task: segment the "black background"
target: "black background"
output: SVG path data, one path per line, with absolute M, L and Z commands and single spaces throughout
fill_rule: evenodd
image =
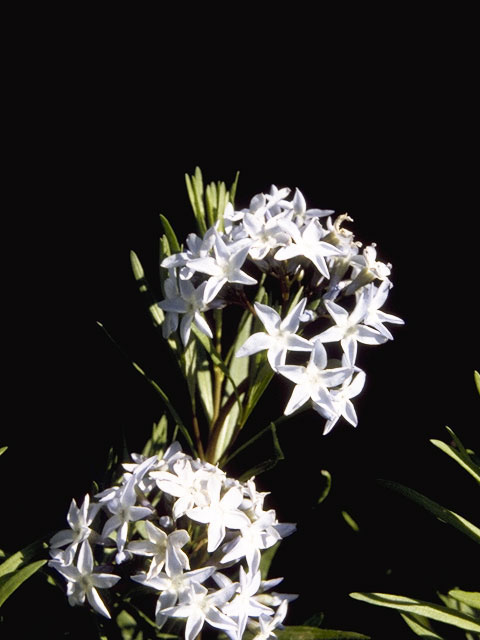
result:
M 30 51 L 11 78 L 6 209 L 4 213 L 4 419 L 1 444 L 10 447 L 0 461 L 3 512 L 1 546 L 10 552 L 62 528 L 71 497 L 81 500 L 104 469 L 109 445 L 120 446 L 124 436 L 131 451 L 138 451 L 163 410 L 160 400 L 95 323 L 102 322 L 125 352 L 155 376 L 181 405 L 183 392 L 131 278 L 129 249 L 138 253 L 154 289 L 158 290 L 159 213 L 167 215 L 181 239 L 193 226 L 183 175 L 201 166 L 205 179 L 231 181 L 240 170 L 237 204 L 246 207 L 252 195 L 275 185 L 301 188 L 309 206 L 350 213 L 358 240 L 377 243 L 380 258 L 393 264 L 393 287 L 386 310 L 405 319 L 405 327 L 393 326 L 394 341 L 380 347 L 360 349 L 359 361 L 367 373 L 367 385 L 357 401 L 358 429 L 340 424 L 325 438 L 317 415 L 305 413 L 296 425 L 287 423 L 278 435 L 287 459 L 257 479 L 282 521 L 298 522 L 298 532 L 283 543 L 273 566 L 273 574 L 286 576 L 281 590 L 300 594 L 287 622 L 298 625 L 316 612 L 325 611 L 325 627 L 357 630 L 376 637 L 410 637 L 393 614 L 349 599 L 351 590 L 399 593 L 430 600 L 452 587 L 475 588 L 475 544 L 377 483 L 378 477 L 403 482 L 478 523 L 478 505 L 472 480 L 429 443 L 429 438 L 446 439 L 445 423 L 452 427 L 467 446 L 478 450 L 478 400 L 473 383 L 473 370 L 479 368 L 477 203 L 474 199 L 474 110 L 467 41 L 448 45 L 437 33 L 425 43 L 414 27 L 391 41 L 389 32 L 344 51 L 345 35 L 340 26 L 328 43 L 299 36 L 263 48 L 262 62 L 242 58 L 242 47 L 255 47 L 255 30 L 243 41 L 197 39 L 194 44 L 180 28 L 175 49 L 157 50 L 154 36 L 138 48 L 119 34 L 93 51 L 82 39 L 64 59 L 65 34 L 58 47 L 44 41 L 39 59 Z M 6 628 L 44 629 L 52 639 L 85 623 L 83 610 L 71 610 L 63 597 L 36 576 L 4 606 Z M 263 427 L 272 406 L 282 407 L 290 387 L 274 381 L 254 419 Z M 325 504 L 315 506 L 322 484 L 321 468 L 331 471 L 334 486 Z M 15 611 L 27 601 L 35 612 L 44 604 L 51 613 L 20 620 Z M 340 511 L 347 510 L 360 525 L 356 534 L 344 523 Z

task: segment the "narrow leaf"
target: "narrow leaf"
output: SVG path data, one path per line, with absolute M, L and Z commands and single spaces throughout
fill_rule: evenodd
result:
M 231 186 L 229 192 L 229 199 L 233 206 L 234 204 L 235 206 L 235 200 L 240 172 L 238 171 L 237 170 L 234 181 Z
M 380 483 L 386 487 L 394 490 L 412 500 L 430 512 L 443 522 L 453 526 L 472 539 L 476 542 L 480 544 L 480 529 L 458 514 L 445 508 L 414 490 L 397 483 L 390 481 L 381 480 Z
M 160 396 L 165 404 L 171 415 L 183 434 L 193 452 L 197 453 L 193 443 L 193 441 L 188 430 L 181 419 L 179 415 L 176 411 L 167 395 L 159 385 L 143 371 L 139 365 L 132 360 L 131 364 L 152 386 Z
M 427 619 L 421 616 L 418 616 L 401 612 L 400 614 L 403 619 L 409 627 L 416 635 L 429 640 L 444 640 L 443 638 L 432 630 L 430 625 Z M 426 620 L 426 624 L 422 622 Z
M 345 521 L 352 530 L 356 532 L 359 532 L 359 527 L 355 520 L 353 519 L 347 511 L 342 510 L 341 513 Z
M 447 624 L 469 631 L 480 632 L 480 623 L 471 617 L 443 606 L 402 596 L 379 593 L 351 593 L 350 596 L 355 599 L 376 605 L 399 610 L 407 613 L 420 615 Z
M 321 474 L 325 479 L 326 477 L 326 483 L 317 501 L 317 504 L 321 504 L 327 497 L 330 492 L 331 488 L 332 480 L 331 474 L 326 470 L 321 470 Z
M 478 393 L 480 394 L 480 375 L 478 371 L 475 371 L 474 374 L 474 379 Z
M 246 404 L 241 425 L 243 426 L 268 386 L 274 375 L 274 372 L 266 359 L 263 363 L 257 370 L 257 373 L 248 393 Z
M 168 240 L 169 245 L 171 253 L 179 253 L 181 250 L 180 244 L 179 244 L 175 233 L 169 221 L 164 215 L 160 214 L 160 217 L 165 234 Z
M 1 447 L 0 450 L 0 455 L 2 455 L 8 448 L 8 446 L 3 446 L 5 447 Z
M 285 628 L 279 631 L 275 630 L 275 634 L 278 638 L 278 640 L 370 640 L 370 637 L 360 633 L 345 631 L 326 629 L 314 627 L 302 626 L 286 626 Z
M 43 548 L 43 541 L 38 540 L 19 551 L 9 556 L 0 566 L 0 578 L 16 570 L 31 560 L 42 552 Z
M 266 580 L 267 579 L 271 564 L 276 553 L 280 545 L 280 540 L 276 543 L 262 552 L 260 563 L 260 569 L 262 580 Z
M 0 585 L 0 608 L 7 598 L 26 580 L 45 564 L 47 563 L 47 559 L 43 559 L 27 565 L 16 571 L 4 582 Z
M 432 439 L 430 441 L 433 445 L 437 447 L 457 462 L 480 483 L 480 468 L 474 463 L 461 443 L 452 430 L 447 427 L 447 429 L 454 439 L 457 446 L 457 449 L 440 440 Z
M 273 456 L 249 469 L 240 476 L 240 481 L 245 481 L 252 477 L 257 476 L 264 472 L 273 468 L 279 461 L 284 459 L 284 455 L 278 440 L 275 424 L 272 422 L 270 426 L 273 444 Z
M 473 608 L 480 610 L 480 592 L 469 592 L 457 589 L 449 590 L 449 595 L 459 601 Z

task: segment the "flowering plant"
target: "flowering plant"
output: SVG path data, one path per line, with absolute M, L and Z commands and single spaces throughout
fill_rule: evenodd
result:
M 132 269 L 141 293 L 149 298 L 149 310 L 184 378 L 189 408 L 179 411 L 163 388 L 135 364 L 161 397 L 166 409 L 141 453 L 132 453 L 129 459 L 117 459 L 109 466 L 110 480 L 84 497 L 80 505 L 73 499 L 67 514 L 68 526 L 49 539 L 51 577 L 64 589 L 71 606 L 88 604 L 98 618 L 99 637 L 196 639 L 204 630 L 217 630 L 232 640 L 300 637 L 319 638 L 366 638 L 360 634 L 307 627 L 284 627 L 288 604 L 298 596 L 274 591 L 283 578 L 268 578 L 269 565 L 280 541 L 295 531 L 295 524 L 278 522 L 275 509 L 265 505 L 267 493 L 257 490 L 255 478 L 283 457 L 276 428 L 304 411 L 314 410 L 326 435 L 341 419 L 356 427 L 359 421 L 352 401 L 363 389 L 367 373 L 359 366 L 358 355 L 364 345 L 375 346 L 394 339 L 386 324 L 403 324 L 403 320 L 383 310 L 391 287 L 391 265 L 378 260 L 376 244 L 363 246 L 346 226 L 353 219 L 328 209 L 309 208 L 301 191 L 272 185 L 269 192 L 254 195 L 245 209 L 234 206 L 239 174 L 228 191 L 224 183 L 210 183 L 205 189 L 200 169 L 185 178 L 197 228 L 181 244 L 169 220 L 161 215 L 164 232 L 160 244 L 160 294 L 153 293 L 137 254 L 131 253 Z M 282 408 L 283 414 L 258 427 L 249 419 L 275 375 L 291 388 Z M 236 479 L 227 473 L 228 464 L 266 433 L 272 435 L 273 451 L 267 460 L 258 459 Z

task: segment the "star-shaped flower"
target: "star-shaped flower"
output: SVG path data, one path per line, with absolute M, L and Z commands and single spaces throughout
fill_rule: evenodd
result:
M 206 305 L 213 300 L 226 282 L 232 283 L 251 285 L 258 283 L 255 279 L 241 270 L 250 248 L 251 242 L 247 239 L 240 240 L 229 245 L 226 244 L 217 231 L 216 231 L 214 249 L 215 257 L 209 256 L 192 260 L 187 264 L 190 268 L 210 276 L 204 290 L 203 301 Z
M 182 529 L 176 530 L 167 535 L 164 531 L 147 520 L 145 526 L 147 536 L 147 540 L 135 540 L 130 542 L 127 547 L 128 550 L 135 554 L 147 556 L 151 556 L 152 560 L 150 566 L 147 577 L 149 579 L 157 575 L 165 564 L 167 573 L 170 575 L 181 572 L 185 568 L 189 569 L 189 561 L 187 556 L 181 549 L 190 539 L 188 532 Z
M 352 373 L 352 368 L 348 366 L 326 369 L 327 361 L 327 353 L 322 343 L 316 339 L 307 366 L 286 365 L 278 367 L 278 372 L 292 381 L 296 384 L 289 401 L 284 411 L 284 415 L 289 415 L 300 408 L 311 399 L 324 417 L 330 418 L 336 415 L 334 405 L 329 388 L 342 384 Z
M 77 565 L 62 566 L 56 563 L 51 564 L 67 579 L 67 594 L 69 602 L 71 606 L 80 605 L 84 603 L 86 597 L 91 606 L 99 613 L 107 618 L 111 617 L 105 605 L 97 592 L 97 588 L 103 589 L 111 587 L 119 581 L 120 577 L 112 574 L 100 573 L 94 573 L 94 563 L 92 551 L 88 542 L 84 541 L 80 547 L 77 561 Z
M 186 346 L 190 335 L 192 322 L 208 337 L 213 338 L 213 335 L 208 324 L 201 314 L 207 308 L 204 300 L 205 290 L 207 283 L 202 283 L 199 287 L 195 288 L 190 280 L 185 280 L 179 279 L 179 295 L 173 296 L 158 303 L 158 306 L 165 311 L 184 314 L 180 323 L 180 333 L 183 344 Z
M 350 362 L 355 362 L 358 342 L 371 345 L 381 344 L 387 341 L 388 338 L 375 329 L 365 325 L 363 322 L 368 309 L 368 299 L 367 292 L 362 291 L 358 297 L 356 306 L 351 313 L 336 303 L 325 299 L 324 303 L 335 324 L 321 333 L 316 338 L 323 343 L 327 342 L 340 341 L 342 348 L 347 355 Z
M 342 253 L 340 249 L 329 243 L 321 240 L 324 235 L 323 229 L 314 217 L 301 232 L 295 223 L 287 220 L 281 221 L 282 226 L 291 236 L 292 242 L 286 246 L 279 249 L 274 256 L 276 260 L 287 260 L 296 257 L 302 256 L 311 261 L 322 275 L 329 279 L 329 272 L 325 261 L 325 257 L 339 255 Z
M 312 343 L 303 337 L 296 335 L 306 303 L 306 298 L 303 298 L 287 315 L 283 320 L 275 310 L 265 304 L 253 303 L 258 317 L 264 325 L 266 332 L 259 332 L 252 334 L 236 352 L 236 357 L 248 356 L 266 349 L 268 360 L 272 369 L 276 371 L 278 367 L 284 364 L 288 350 L 301 351 L 311 351 Z

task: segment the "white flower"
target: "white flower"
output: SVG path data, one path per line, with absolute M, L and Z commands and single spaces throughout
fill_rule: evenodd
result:
M 94 573 L 94 564 L 92 551 L 89 544 L 86 540 L 80 547 L 77 563 L 77 567 L 73 565 L 67 566 L 52 565 L 67 579 L 67 593 L 69 602 L 71 606 L 80 605 L 84 603 L 86 597 L 91 606 L 99 613 L 107 618 L 111 617 L 105 605 L 98 594 L 97 589 L 110 588 L 120 580 L 120 577 L 112 574 L 100 573 Z
M 372 283 L 367 286 L 367 310 L 364 318 L 363 323 L 373 327 L 388 339 L 393 339 L 391 332 L 385 327 L 383 323 L 387 322 L 395 324 L 404 324 L 404 321 L 399 317 L 380 311 L 388 296 L 389 291 L 392 285 L 390 281 L 385 279 L 378 288 Z
M 306 298 L 303 298 L 289 313 L 283 320 L 275 310 L 265 304 L 254 303 L 255 310 L 267 332 L 259 332 L 252 334 L 236 352 L 236 357 L 248 356 L 263 350 L 268 349 L 267 356 L 271 367 L 275 370 L 285 363 L 286 355 L 288 350 L 301 351 L 311 351 L 313 343 L 300 336 L 296 335 L 306 303 Z
M 350 362 L 355 362 L 356 358 L 357 342 L 372 345 L 381 344 L 387 341 L 387 338 L 378 331 L 362 323 L 367 312 L 368 301 L 366 292 L 362 291 L 358 298 L 356 306 L 351 313 L 336 303 L 328 300 L 324 300 L 324 304 L 335 323 L 335 325 L 324 331 L 314 338 L 322 342 L 340 341 L 342 348 L 347 355 Z
M 215 239 L 215 227 L 210 227 L 206 232 L 202 239 L 194 233 L 190 233 L 187 237 L 186 241 L 187 249 L 185 252 L 176 253 L 166 258 L 161 262 L 161 266 L 168 269 L 180 267 L 180 279 L 190 279 L 195 271 L 189 267 L 189 262 L 196 259 L 206 257 L 213 246 Z
M 296 384 L 289 401 L 284 411 L 284 415 L 289 415 L 303 406 L 310 398 L 324 417 L 330 418 L 335 416 L 335 408 L 328 388 L 338 386 L 352 374 L 352 367 L 344 367 L 329 369 L 325 369 L 327 362 L 327 353 L 321 342 L 316 340 L 307 367 L 292 365 L 286 365 L 278 367 L 278 372 L 292 381 Z
M 247 621 L 250 617 L 268 616 L 273 614 L 273 610 L 259 601 L 256 596 L 261 586 L 261 576 L 260 571 L 250 571 L 247 573 L 240 565 L 239 574 L 239 582 L 235 596 L 232 601 L 225 604 L 222 608 L 223 613 L 237 621 L 237 639 L 241 640 L 246 627 Z
M 261 260 L 273 249 L 288 243 L 290 239 L 289 235 L 279 224 L 278 220 L 274 217 L 266 220 L 262 217 L 248 213 L 246 213 L 243 220 L 243 227 L 251 241 L 249 254 L 253 260 Z
M 136 477 L 132 474 L 121 488 L 115 497 L 106 502 L 109 511 L 113 514 L 106 522 L 103 528 L 102 537 L 106 538 L 116 530 L 116 543 L 118 551 L 116 558 L 117 563 L 121 563 L 128 557 L 124 550 L 127 539 L 129 522 L 139 520 L 151 516 L 154 512 L 151 507 L 134 506 L 136 501 L 136 494 L 135 489 L 136 481 Z
M 297 187 L 292 202 L 295 223 L 299 226 L 302 226 L 309 223 L 314 219 L 331 215 L 334 211 L 333 210 L 311 209 L 307 209 L 305 199 L 301 191 Z
M 56 554 L 59 560 L 61 556 L 65 564 L 69 565 L 72 561 L 79 544 L 88 539 L 92 533 L 91 524 L 101 506 L 95 503 L 90 506 L 90 497 L 87 493 L 80 508 L 77 506 L 76 501 L 72 499 L 67 515 L 67 519 L 70 529 L 61 530 L 50 539 L 50 545 L 51 549 L 56 549 L 68 545 L 63 554 Z
M 204 299 L 205 290 L 207 283 L 203 283 L 197 288 L 194 287 L 190 280 L 179 280 L 179 295 L 166 299 L 158 303 L 159 307 L 168 312 L 180 313 L 184 314 L 180 324 L 180 333 L 183 344 L 186 346 L 190 335 L 192 320 L 202 332 L 210 338 L 214 338 L 208 324 L 205 319 L 201 316 L 201 312 L 206 310 Z
M 288 600 L 284 599 L 280 604 L 276 612 L 273 617 L 262 614 L 259 618 L 260 631 L 254 636 L 253 640 L 269 640 L 277 638 L 273 630 L 283 627 L 282 623 L 286 615 L 288 607 Z
M 163 610 L 173 607 L 177 602 L 189 589 L 192 584 L 199 584 L 203 582 L 214 573 L 215 569 L 212 565 L 212 567 L 206 567 L 186 572 L 160 573 L 156 576 L 149 578 L 143 573 L 132 576 L 133 580 L 143 585 L 154 589 L 160 592 L 157 602 L 155 614 L 157 626 L 161 629 L 167 618 Z
M 326 421 L 323 434 L 325 435 L 330 432 L 337 422 L 340 417 L 344 417 L 352 426 L 357 426 L 358 422 L 356 412 L 351 399 L 359 394 L 362 390 L 365 382 L 366 376 L 363 371 L 359 371 L 355 376 L 345 381 L 340 389 L 331 391 L 331 398 L 335 408 L 336 416 Z
M 281 222 L 282 226 L 291 236 L 292 242 L 286 246 L 279 249 L 273 257 L 277 260 L 287 260 L 295 257 L 302 256 L 311 261 L 322 275 L 329 279 L 329 272 L 325 261 L 325 257 L 339 255 L 342 253 L 340 249 L 329 243 L 321 241 L 324 233 L 321 227 L 314 217 L 302 231 L 292 222 L 286 220 Z
M 168 616 L 175 617 L 186 618 L 185 636 L 185 640 L 194 640 L 198 635 L 202 629 L 205 621 L 214 627 L 232 633 L 236 631 L 237 625 L 233 620 L 221 612 L 220 609 L 232 596 L 236 590 L 236 583 L 213 592 L 209 594 L 207 589 L 198 583 L 191 583 L 187 592 L 183 592 L 182 602 L 178 605 L 163 610 L 163 614 Z
M 376 243 L 372 244 L 364 248 L 362 255 L 354 256 L 351 261 L 353 266 L 355 267 L 356 275 L 346 290 L 347 295 L 355 292 L 362 286 L 371 282 L 375 279 L 385 280 L 391 274 L 391 264 L 387 264 L 376 260 L 377 253 L 376 248 Z
M 167 535 L 164 531 L 154 525 L 154 524 L 146 520 L 145 527 L 148 540 L 134 540 L 128 544 L 127 549 L 134 554 L 153 557 L 150 566 L 147 576 L 148 580 L 159 573 L 165 564 L 167 573 L 171 575 L 179 573 L 184 569 L 190 569 L 189 562 L 187 555 L 181 549 L 190 539 L 188 532 L 182 529 L 176 530 Z
M 203 300 L 206 305 L 213 300 L 226 282 L 250 285 L 257 284 L 256 280 L 241 270 L 247 256 L 250 246 L 250 240 L 240 240 L 230 245 L 225 243 L 218 232 L 216 232 L 214 248 L 215 258 L 210 256 L 193 260 L 188 263 L 188 266 L 194 270 L 211 276 L 208 280 L 204 292 Z
M 226 528 L 233 529 L 241 529 L 249 525 L 250 521 L 246 515 L 238 508 L 243 499 L 242 491 L 237 487 L 231 487 L 221 498 L 222 481 L 216 476 L 213 475 L 208 481 L 208 494 L 210 501 L 209 506 L 195 507 L 187 510 L 187 516 L 197 522 L 208 524 L 208 545 L 207 549 L 210 553 L 216 550 L 223 540 L 226 532 Z

